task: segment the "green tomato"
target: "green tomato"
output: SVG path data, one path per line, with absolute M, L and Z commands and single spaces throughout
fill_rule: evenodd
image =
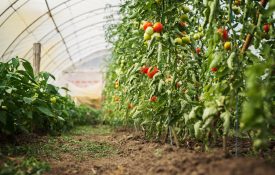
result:
M 160 33 L 157 33 L 157 32 L 153 34 L 152 37 L 152 38 L 156 38 L 158 41 L 161 37 Z
M 201 39 L 204 35 L 204 32 L 202 31 L 203 32 L 199 32 L 200 37 Z
M 151 35 L 155 32 L 154 31 L 152 27 L 147 27 L 147 28 L 145 32 L 146 34 Z
M 183 38 L 182 36 L 182 41 L 184 44 L 188 44 L 191 43 L 190 36 L 184 36 Z
M 144 40 L 147 41 L 151 39 L 151 35 L 150 35 L 146 33 L 144 33 Z
M 202 32 L 203 30 L 204 29 L 200 26 L 198 29 L 199 32 Z
M 183 10 L 185 13 L 189 13 L 190 12 L 190 8 L 187 6 L 183 6 Z
M 234 6 L 232 8 L 233 12 L 237 15 L 241 13 L 241 11 L 240 7 Z
M 200 35 L 201 34 L 197 33 L 193 35 L 193 38 L 196 40 L 200 39 Z
M 52 104 L 55 104 L 56 102 L 56 97 L 51 97 L 50 100 Z
M 177 38 L 174 40 L 175 44 L 177 44 L 181 45 L 182 43 L 182 39 L 181 38 Z
M 183 16 L 182 14 L 180 18 L 181 20 L 182 21 L 188 21 L 189 18 L 187 14 L 183 14 Z

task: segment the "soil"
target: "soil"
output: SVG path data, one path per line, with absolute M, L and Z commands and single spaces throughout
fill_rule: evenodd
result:
M 244 157 L 224 156 L 222 149 L 214 149 L 209 152 L 203 152 L 192 150 L 185 148 L 177 148 L 168 144 L 164 144 L 146 141 L 141 133 L 135 133 L 125 130 L 118 130 L 113 132 L 100 134 L 82 134 L 74 135 L 73 139 L 77 141 L 87 141 L 110 145 L 116 150 L 107 156 L 101 156 L 97 157 L 92 155 L 85 155 L 80 159 L 70 152 L 69 151 L 61 154 L 59 160 L 49 157 L 43 160 L 49 162 L 51 169 L 47 174 L 50 175 L 90 175 L 94 174 L 113 175 L 152 175 L 156 174 L 165 175 L 174 175 L 178 174 L 187 175 L 256 175 L 275 175 L 275 166 L 263 159 L 252 157 Z

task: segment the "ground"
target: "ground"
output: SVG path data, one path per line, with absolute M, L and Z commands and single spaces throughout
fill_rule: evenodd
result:
M 32 166 L 43 167 L 48 170 L 47 163 L 52 168 L 44 174 L 51 175 L 83 175 L 104 174 L 109 175 L 146 174 L 150 175 L 157 174 L 164 174 L 203 175 L 207 174 L 216 175 L 264 175 L 269 175 L 274 174 L 275 168 L 269 160 L 259 158 L 249 155 L 239 157 L 229 156 L 225 156 L 220 149 L 213 149 L 208 152 L 202 152 L 184 148 L 177 148 L 168 144 L 163 144 L 145 140 L 142 133 L 131 132 L 128 130 L 119 130 L 106 126 L 83 126 L 77 128 L 69 133 L 54 137 L 46 136 L 39 136 L 32 135 L 30 139 L 22 137 L 17 141 L 21 143 L 14 148 L 5 145 L 1 145 L 1 158 L 0 165 L 7 161 L 23 162 L 22 160 L 30 157 L 46 163 L 46 164 L 36 164 L 32 162 Z M 31 171 L 36 168 L 27 168 L 27 171 Z

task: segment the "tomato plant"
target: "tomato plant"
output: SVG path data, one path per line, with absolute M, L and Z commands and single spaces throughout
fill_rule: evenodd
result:
M 106 39 L 113 44 L 112 61 L 109 65 L 106 77 L 107 82 L 104 91 L 105 99 L 103 108 L 105 117 L 111 121 L 132 124 L 145 130 L 146 136 L 159 138 L 167 136 L 167 132 L 174 133 L 172 139 L 185 141 L 190 138 L 200 140 L 206 145 L 213 143 L 219 138 L 225 139 L 238 128 L 240 118 L 242 135 L 249 134 L 253 140 L 255 148 L 263 146 L 271 139 L 275 127 L 274 81 L 274 53 L 274 2 L 265 0 L 257 1 L 242 1 L 210 0 L 203 1 L 193 0 L 165 0 L 161 1 L 149 0 L 145 2 L 136 0 L 127 0 L 121 8 L 122 22 L 116 25 L 112 25 L 106 33 Z M 138 30 L 144 20 L 161 23 L 166 28 L 159 33 L 159 39 L 149 36 L 144 37 L 144 30 Z M 158 71 L 152 75 L 155 69 L 146 70 L 149 79 L 139 72 L 142 65 L 155 66 Z M 116 90 L 111 84 L 115 79 L 119 79 L 121 83 L 121 88 Z M 117 104 L 111 99 L 115 95 L 122 99 Z M 150 103 L 149 99 L 154 96 L 158 97 L 157 103 Z M 134 105 L 130 112 L 127 106 L 130 102 Z M 263 27 L 266 23 L 269 27 L 268 33 Z M 254 93 L 256 88 L 260 88 L 262 93 Z M 116 113 L 110 113 L 109 109 L 116 110 Z M 128 62 L 122 66 L 120 62 Z M 252 102 L 257 100 L 257 104 Z

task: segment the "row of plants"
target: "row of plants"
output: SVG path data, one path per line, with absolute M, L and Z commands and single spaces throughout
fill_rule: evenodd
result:
M 257 1 L 247 0 L 162 0 L 151 0 L 145 1 L 131 0 L 125 0 L 120 10 L 121 22 L 116 25 L 111 25 L 106 33 L 106 39 L 113 44 L 112 61 L 109 65 L 106 75 L 106 85 L 104 91 L 105 99 L 103 109 L 105 118 L 114 123 L 132 124 L 144 130 L 147 136 L 166 140 L 169 133 L 177 143 L 190 139 L 195 139 L 208 145 L 222 139 L 225 147 L 229 134 L 236 133 L 240 137 L 250 137 L 253 141 L 253 148 L 258 149 L 267 146 L 270 141 L 274 139 L 275 121 L 275 49 L 274 16 L 275 2 L 266 0 Z
M 55 79 L 54 76 L 46 72 L 40 72 L 39 74 L 35 75 L 31 64 L 26 60 L 16 57 L 7 62 L 0 62 L 0 134 L 13 135 L 24 132 L 49 133 L 53 134 L 71 129 L 76 124 L 93 123 L 99 121 L 99 113 L 98 111 L 85 106 L 77 106 L 70 97 L 61 95 L 59 91 L 62 89 L 68 92 L 68 89 L 57 87 L 49 83 L 50 79 Z

